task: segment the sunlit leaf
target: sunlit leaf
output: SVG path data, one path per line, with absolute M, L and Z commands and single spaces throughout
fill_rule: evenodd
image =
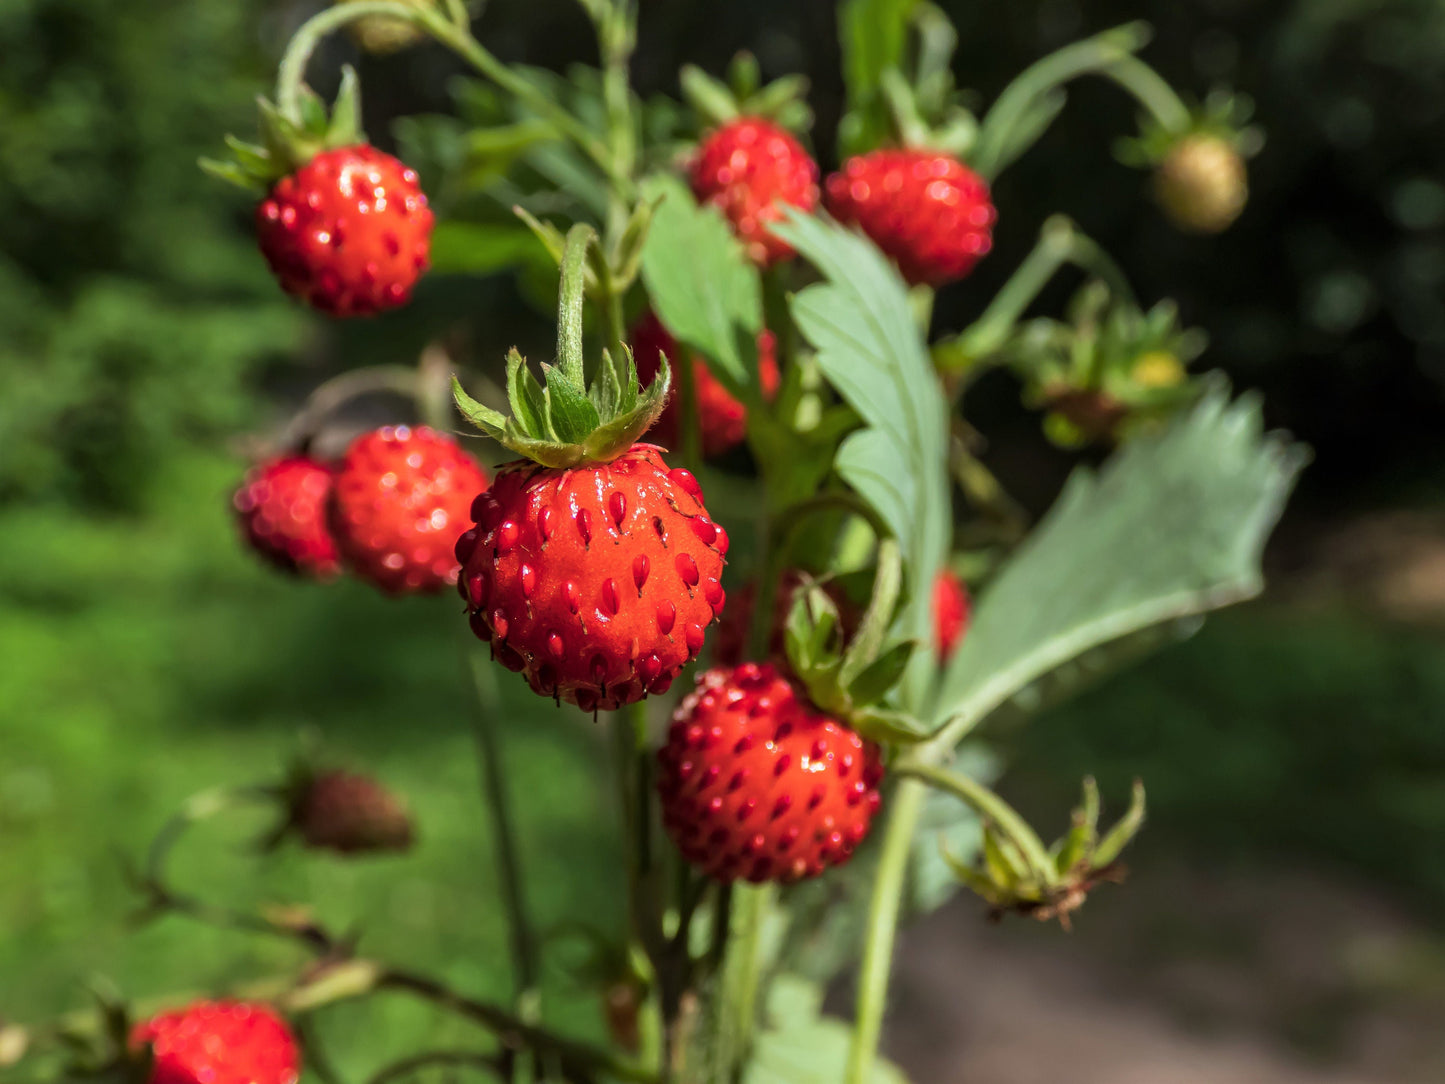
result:
M 1133 440 L 1099 471 L 1078 469 L 1051 511 L 980 599 L 968 635 L 947 669 L 934 714 L 936 724 L 958 720 L 961 727 L 977 721 L 1042 677 L 1089 650 L 1150 627 L 1212 610 L 1255 596 L 1262 588 L 1260 553 L 1307 454 L 1283 436 L 1263 433 L 1259 399 L 1249 395 L 1230 403 L 1226 388 L 1217 386 L 1161 434 Z
M 806 288 L 793 299 L 792 311 L 802 333 L 816 349 L 823 374 L 867 425 L 844 440 L 836 458 L 837 473 L 875 508 L 901 546 L 912 591 L 899 619 L 900 637 L 931 644 L 930 592 L 918 590 L 916 584 L 931 584 L 947 550 L 951 531 L 951 510 L 947 468 L 947 404 L 908 302 L 907 289 L 893 266 L 870 241 L 831 222 L 792 212 L 776 231 L 814 265 L 827 281 Z M 932 651 L 918 651 L 909 668 L 907 704 L 920 704 L 932 670 Z

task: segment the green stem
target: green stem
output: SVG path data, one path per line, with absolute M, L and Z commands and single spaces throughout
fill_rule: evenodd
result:
M 1149 65 L 1132 55 L 1127 55 L 1100 70 L 1100 74 L 1112 80 L 1132 95 L 1154 118 L 1157 123 L 1168 132 L 1176 133 L 1186 131 L 1193 123 L 1190 110 L 1170 85 Z
M 531 926 L 516 843 L 517 835 L 503 769 L 503 753 L 492 715 L 498 703 L 498 691 L 492 666 L 472 651 L 468 660 L 478 703 L 474 719 L 484 798 L 491 815 L 498 874 L 504 910 L 507 917 L 516 988 L 516 1002 L 527 1017 L 534 1018 L 537 1012 L 540 970 L 535 934 Z
M 776 885 L 770 884 L 734 886 L 731 925 L 719 992 L 718 1058 L 716 1068 L 724 1074 L 719 1081 L 732 1080 L 749 1055 L 758 1009 L 758 994 L 764 963 L 762 950 L 764 927 L 776 897 Z
M 1133 292 L 1122 272 L 1099 246 L 1084 234 L 1065 216 L 1055 215 L 1046 220 L 1034 247 L 976 321 L 950 341 L 937 344 L 935 353 L 949 370 L 960 370 L 1002 348 L 1025 312 L 1060 268 L 1067 264 L 1074 264 L 1106 282 L 1113 293 L 1124 300 L 1133 301 Z
M 992 179 L 1021 152 L 1015 137 L 1020 124 L 1039 101 L 1062 85 L 1081 75 L 1102 70 L 1128 56 L 1147 42 L 1148 30 L 1145 24 L 1136 22 L 1110 30 L 1060 49 L 1030 66 L 1008 85 L 984 117 L 970 159 L 974 168 L 986 178 Z
M 636 162 L 636 140 L 632 119 L 629 65 L 635 44 L 635 19 L 628 0 L 598 6 L 593 14 L 603 71 L 603 97 L 607 120 L 607 145 L 612 166 L 618 175 L 631 178 Z M 610 191 L 607 228 L 609 240 L 619 237 L 626 227 L 628 212 L 627 194 L 614 185 Z
M 611 181 L 629 195 L 634 188 L 630 176 L 618 170 L 607 147 L 581 121 L 537 87 L 495 57 L 471 35 L 468 19 L 463 22 L 430 7 L 418 7 L 391 0 L 360 0 L 324 10 L 307 21 L 291 39 L 278 70 L 276 97 L 280 112 L 294 122 L 300 122 L 300 94 L 307 64 L 319 41 L 328 34 L 357 19 L 379 14 L 409 21 L 464 58 L 485 77 L 552 124 L 599 166 Z
M 893 951 L 909 852 L 927 792 L 926 785 L 917 779 L 903 779 L 889 802 L 888 824 L 873 885 L 857 988 L 855 1021 L 844 1084 L 866 1084 L 870 1079 L 880 1037 L 886 1006 Z
M 876 659 L 891 625 L 902 584 L 903 572 L 902 556 L 897 540 L 889 536 L 879 536 L 876 573 L 870 603 L 858 628 L 843 657 L 837 680 L 845 688 Z
M 992 822 L 1016 846 L 1027 862 L 1034 876 L 1045 884 L 1053 878 L 1054 867 L 1046 848 L 1028 823 L 1006 802 L 990 789 L 965 775 L 948 771 L 934 765 L 904 761 L 895 768 L 896 773 L 922 780 L 957 797 L 984 819 Z
M 586 389 L 583 344 L 583 321 L 588 249 L 596 237 L 596 229 L 585 223 L 576 223 L 568 232 L 561 261 L 558 312 L 558 353 L 560 373 L 565 380 L 584 395 Z

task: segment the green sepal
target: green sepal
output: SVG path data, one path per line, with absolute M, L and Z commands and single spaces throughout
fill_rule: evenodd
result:
M 750 52 L 738 52 L 730 64 L 726 83 L 710 75 L 694 64 L 684 65 L 679 75 L 683 97 L 703 122 L 704 127 L 716 127 L 743 116 L 766 118 L 789 130 L 803 132 L 812 126 L 813 114 L 805 99 L 810 81 L 802 74 L 791 74 L 762 85 L 757 61 Z
M 453 377 L 453 396 L 458 410 L 464 418 L 498 443 L 547 467 L 566 468 L 589 462 L 609 462 L 633 445 L 650 429 L 664 408 L 671 389 L 671 368 L 664 357 L 660 361 L 658 375 L 646 389 L 639 389 L 635 363 L 627 350 L 625 379 L 607 354 L 590 389 L 583 393 L 563 378 L 557 366 L 544 366 L 545 387 L 528 370 L 524 360 L 514 349 L 508 356 L 508 393 L 511 418 L 474 400 Z M 616 391 L 599 390 L 599 385 L 616 385 Z
M 329 112 L 321 98 L 308 87 L 302 86 L 297 117 L 285 115 L 269 99 L 258 97 L 260 145 L 245 142 L 231 135 L 224 138 L 231 155 L 229 159 L 201 159 L 199 164 L 207 174 L 254 192 L 268 190 L 277 180 L 301 167 L 322 151 L 355 145 L 367 141 L 361 123 L 359 84 L 355 70 L 349 65 L 344 67 L 336 98 Z
M 916 640 L 907 640 L 895 644 L 883 652 L 846 685 L 850 700 L 856 705 L 862 706 L 877 702 L 896 686 L 901 679 L 918 644 Z

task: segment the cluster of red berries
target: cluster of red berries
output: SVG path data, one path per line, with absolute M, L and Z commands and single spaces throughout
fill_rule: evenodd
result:
M 288 455 L 259 464 L 248 475 L 233 500 L 245 537 L 266 559 L 287 570 L 323 580 L 335 576 L 343 564 L 359 578 L 393 594 L 433 592 L 456 582 L 459 564 L 453 552 L 473 499 L 488 487 L 487 473 L 452 439 L 426 427 L 388 426 L 359 435 L 335 465 L 302 455 Z
M 856 225 L 893 259 L 909 282 L 939 285 L 966 276 L 991 246 L 991 230 L 996 217 L 986 182 L 949 153 L 918 148 L 880 150 L 851 158 L 824 182 L 826 209 L 840 221 Z M 767 120 L 748 116 L 718 127 L 702 144 L 692 165 L 692 187 L 698 199 L 722 210 L 754 261 L 762 267 L 792 256 L 792 250 L 767 227 L 782 218 L 784 205 L 810 213 L 819 202 L 818 167 L 803 146 L 789 133 Z

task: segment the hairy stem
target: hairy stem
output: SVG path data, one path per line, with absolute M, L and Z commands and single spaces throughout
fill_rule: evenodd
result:
M 926 785 L 915 779 L 905 779 L 898 786 L 889 804 L 888 823 L 873 887 L 857 986 L 855 1022 L 844 1084 L 868 1084 L 876 1054 L 886 1007 L 893 951 L 909 852 L 927 791 Z
M 525 1016 L 535 1019 L 539 1006 L 540 967 L 536 938 L 530 922 L 516 840 L 516 830 L 503 769 L 503 751 L 491 714 L 499 703 L 494 671 L 488 662 L 472 651 L 468 660 L 478 703 L 474 719 L 484 799 L 491 815 L 498 875 L 504 909 L 507 916 L 517 1002 Z
M 560 282 L 558 308 L 558 354 L 560 373 L 576 390 L 586 393 L 585 364 L 583 348 L 583 320 L 588 250 L 596 238 L 595 228 L 585 223 L 576 223 L 568 231 L 560 267 Z

